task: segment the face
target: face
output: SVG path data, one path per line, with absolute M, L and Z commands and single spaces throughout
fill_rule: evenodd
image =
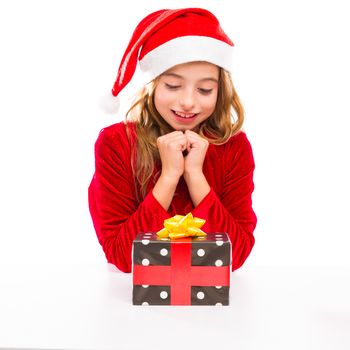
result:
M 205 62 L 191 62 L 172 67 L 161 75 L 158 83 L 155 89 L 154 102 L 157 110 L 166 122 L 176 130 L 195 130 L 199 124 L 211 116 L 215 109 L 217 99 L 218 91 L 219 68 L 215 65 Z

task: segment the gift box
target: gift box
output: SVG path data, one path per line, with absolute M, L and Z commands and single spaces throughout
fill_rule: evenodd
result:
M 231 264 L 231 244 L 227 233 L 217 233 L 209 233 L 202 237 L 190 237 L 174 239 L 159 236 L 155 233 L 139 233 L 133 243 L 133 305 L 229 305 L 229 295 Z

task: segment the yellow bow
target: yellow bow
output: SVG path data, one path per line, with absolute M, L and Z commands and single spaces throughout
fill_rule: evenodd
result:
M 204 224 L 206 220 L 197 217 L 193 217 L 192 213 L 190 213 L 185 216 L 179 215 L 175 215 L 174 217 L 164 220 L 164 228 L 157 232 L 157 235 L 161 238 L 167 237 L 171 238 L 196 237 L 201 237 L 206 236 L 206 233 L 200 229 Z

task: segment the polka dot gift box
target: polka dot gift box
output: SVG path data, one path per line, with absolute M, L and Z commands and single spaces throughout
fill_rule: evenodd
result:
M 229 305 L 229 294 L 231 263 L 231 243 L 226 233 L 209 233 L 202 237 L 191 237 L 172 239 L 168 237 L 160 237 L 155 233 L 139 233 L 133 243 L 133 305 Z

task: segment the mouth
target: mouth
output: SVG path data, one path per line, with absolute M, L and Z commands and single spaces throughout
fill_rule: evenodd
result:
M 177 120 L 189 121 L 195 119 L 198 114 L 199 113 L 186 113 L 173 110 L 172 111 L 172 112 L 175 116 Z

